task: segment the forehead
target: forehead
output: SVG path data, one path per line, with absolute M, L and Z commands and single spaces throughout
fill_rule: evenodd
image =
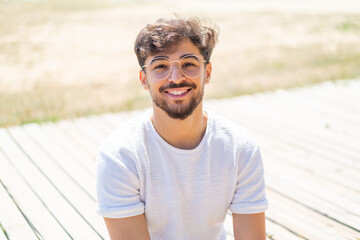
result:
M 182 40 L 176 44 L 173 45 L 169 50 L 169 51 L 164 52 L 160 52 L 154 55 L 148 56 L 145 62 L 147 62 L 151 60 L 153 58 L 159 56 L 163 56 L 173 60 L 176 60 L 180 58 L 181 56 L 189 54 L 202 56 L 198 48 L 192 43 L 190 39 L 185 39 L 183 40 Z

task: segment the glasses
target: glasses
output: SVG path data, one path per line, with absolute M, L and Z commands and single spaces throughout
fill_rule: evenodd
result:
M 153 79 L 158 80 L 162 80 L 170 76 L 173 66 L 172 62 L 178 62 L 178 66 L 181 73 L 188 78 L 196 78 L 200 76 L 202 68 L 202 62 L 206 63 L 208 62 L 204 60 L 200 60 L 200 57 L 195 55 L 186 55 L 178 60 L 171 60 L 165 57 L 157 57 L 153 58 L 150 62 L 142 67 L 143 68 L 147 67 L 149 73 Z

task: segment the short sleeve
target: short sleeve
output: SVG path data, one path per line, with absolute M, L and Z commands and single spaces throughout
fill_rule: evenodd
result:
M 232 201 L 229 208 L 230 212 L 238 214 L 248 214 L 264 212 L 268 207 L 268 202 L 266 198 L 265 191 L 265 186 L 263 166 L 261 154 L 258 146 L 255 146 L 253 151 L 250 151 L 240 154 L 240 158 L 241 158 L 238 175 L 235 193 Z
M 140 182 L 134 168 L 131 164 L 131 160 L 128 156 L 116 157 L 105 153 L 99 150 L 97 157 L 97 213 L 103 217 L 114 218 L 121 218 L 144 214 L 144 205 L 141 201 L 139 192 L 140 186 Z

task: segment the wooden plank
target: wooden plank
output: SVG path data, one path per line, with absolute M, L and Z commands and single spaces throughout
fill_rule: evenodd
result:
M 323 158 L 321 154 L 315 152 L 309 151 L 304 151 L 304 148 L 299 147 L 308 144 L 312 143 L 304 143 L 300 145 L 298 139 L 289 139 L 288 137 L 276 134 L 269 128 L 263 124 L 255 122 L 250 123 L 242 124 L 245 125 L 260 137 L 263 142 L 263 145 L 278 151 L 279 152 L 287 152 L 291 151 L 293 158 L 289 158 L 288 161 L 292 161 L 295 165 L 299 166 L 303 166 L 310 169 L 315 172 L 319 172 L 323 171 L 327 176 L 329 178 L 333 178 L 333 179 L 346 184 L 350 183 L 354 181 L 359 181 L 360 177 L 357 170 L 349 166 L 346 166 L 338 161 L 329 161 L 329 158 Z M 333 158 L 330 150 L 327 154 Z M 295 145 L 291 143 L 296 142 Z M 299 158 L 302 161 L 298 161 Z M 340 178 L 336 178 L 337 175 Z
M 329 182 L 340 185 L 343 188 L 359 192 L 360 191 L 360 187 L 351 183 L 360 181 L 359 170 L 345 166 L 335 162 L 329 161 L 318 156 L 310 152 L 302 151 L 302 150 L 286 144 L 286 142 L 279 142 L 275 139 L 267 138 L 269 139 L 263 138 L 262 142 L 263 142 L 262 146 L 263 153 L 269 156 L 280 157 L 284 161 L 291 165 L 304 171 L 310 172 L 315 175 Z
M 325 143 L 332 145 L 335 141 L 337 147 L 341 146 L 342 148 L 357 152 L 359 151 L 356 144 L 351 140 L 352 138 L 342 133 L 331 131 L 326 127 L 328 118 L 323 118 L 318 113 L 310 114 L 301 107 L 294 109 L 294 106 L 283 102 L 271 100 L 274 98 L 267 98 L 261 106 L 255 107 L 254 102 L 250 107 L 246 109 L 246 113 L 249 114 L 259 116 L 266 119 L 283 127 L 286 126 L 286 129 L 293 129 L 302 134 L 317 139 L 326 140 Z M 239 103 L 241 109 L 244 104 L 249 105 L 252 103 L 247 102 L 245 103 Z M 322 120 L 322 125 L 316 125 L 316 120 L 320 120 Z M 264 110 L 267 109 L 271 109 L 271 114 Z M 344 123 L 340 123 L 338 124 L 344 125 Z M 359 139 L 360 135 L 356 138 Z M 316 104 L 315 100 L 313 104 Z M 360 113 L 358 113 L 359 117 Z M 360 125 L 360 118 L 359 123 Z
M 0 221 L 0 240 L 7 240 L 8 238 L 6 236 L 5 230 L 2 224 L 1 223 Z
M 282 139 L 280 140 L 275 137 L 267 136 L 263 135 L 262 142 L 262 150 L 267 151 L 270 155 L 277 154 L 281 154 L 283 159 L 287 156 L 292 156 L 285 159 L 290 164 L 303 170 L 311 172 L 315 175 L 327 180 L 327 181 L 336 183 L 343 186 L 344 188 L 351 189 L 355 191 L 360 191 L 360 187 L 351 183 L 355 182 L 360 181 L 359 170 L 344 165 L 338 162 L 328 161 L 328 159 L 310 151 L 305 151 L 298 147 L 289 144 L 286 140 Z M 332 153 L 329 151 L 329 155 Z
M 236 112 L 232 111 L 231 116 L 227 116 L 234 120 L 239 119 L 243 122 L 239 123 L 252 132 L 255 133 L 263 140 L 261 146 L 263 147 L 270 146 L 268 147 L 274 146 L 272 151 L 279 149 L 279 151 L 284 151 L 284 149 L 289 148 L 308 156 L 290 158 L 287 160 L 298 166 L 307 169 L 311 169 L 318 174 L 323 174 L 323 177 L 334 180 L 354 188 L 360 187 L 350 183 L 359 178 L 358 170 L 355 169 L 335 161 L 330 161 L 328 160 L 334 157 L 330 151 L 321 149 L 314 152 L 307 148 L 308 142 L 301 143 L 296 139 L 279 134 L 269 127 L 266 122 L 261 122 L 261 119 L 255 118 L 251 118 L 250 114 L 246 114 L 246 110 L 244 115 L 240 115 Z M 230 115 L 225 106 L 231 107 L 231 105 L 224 103 L 215 105 L 219 109 L 225 109 L 225 110 L 218 112 L 225 116 Z M 347 173 L 345 176 L 342 171 Z M 294 155 L 294 151 L 290 154 Z M 325 154 L 326 158 L 322 155 Z M 301 158 L 301 161 L 297 160 Z
M 277 190 L 279 192 L 286 196 L 299 202 L 305 206 L 314 209 L 320 213 L 341 223 L 355 229 L 358 227 L 356 223 L 360 223 L 360 209 L 358 209 L 358 205 L 359 193 L 355 192 L 348 192 L 341 188 L 337 188 L 337 186 L 328 186 L 327 183 L 319 179 L 315 179 L 308 173 L 289 168 L 283 163 L 275 164 L 275 161 L 271 161 L 271 168 L 270 165 L 265 166 L 266 172 L 267 186 Z
M 106 137 L 112 133 L 116 128 L 106 121 L 99 116 L 92 116 L 86 119 L 91 122 L 91 124 L 95 126 L 99 131 L 103 132 Z
M 344 214 L 348 211 L 352 213 L 357 214 L 353 209 L 358 206 L 357 200 L 359 196 L 358 192 L 354 191 L 350 191 L 342 188 L 342 186 L 338 186 L 335 184 L 326 182 L 320 177 L 312 176 L 308 174 L 304 177 L 299 178 L 294 180 L 295 183 L 302 184 L 298 179 L 304 179 L 308 180 L 310 186 L 315 186 L 310 183 L 316 182 L 317 186 L 322 183 L 319 187 L 323 191 L 319 191 L 317 188 L 308 189 L 304 186 L 303 189 L 306 189 L 319 198 L 330 201 L 338 208 L 343 209 L 341 213 L 337 213 L 336 217 L 340 217 L 344 222 L 344 218 L 349 225 L 354 224 L 351 220 L 351 216 Z M 283 156 L 280 160 L 277 155 L 271 160 L 269 162 L 269 166 L 274 166 L 275 160 L 279 159 L 279 162 L 278 167 L 285 164 L 287 160 L 285 157 L 288 156 L 297 157 L 289 151 L 285 151 L 279 150 L 270 143 L 274 141 L 274 138 L 269 137 L 269 141 L 261 146 L 267 146 L 270 142 L 269 150 L 269 154 L 273 154 L 275 150 L 275 152 L 283 152 Z M 293 168 L 294 170 L 288 175 L 293 176 L 299 176 L 299 174 L 292 175 L 297 168 Z M 322 169 L 327 166 L 325 165 L 318 164 L 318 169 Z M 340 172 L 339 175 L 338 173 L 339 179 L 341 182 L 344 178 Z M 311 163 L 315 169 L 317 166 L 316 162 L 311 162 Z M 274 167 L 274 176 L 278 170 Z M 287 169 L 282 171 L 280 175 L 289 170 Z M 297 158 L 297 162 L 301 163 L 305 160 L 298 161 Z M 318 206 L 323 208 L 320 202 Z M 359 178 L 358 172 L 356 173 L 357 178 Z M 329 175 L 328 171 L 323 173 Z M 335 213 L 330 210 L 331 215 Z M 262 125 L 260 124 L 254 123 L 254 125 Z M 265 166 L 265 169 L 268 169 L 268 166 Z M 332 174 L 328 177 L 334 177 Z M 318 195 L 320 194 L 325 195 L 325 196 Z M 285 140 L 283 144 L 286 144 Z M 271 128 L 269 131 L 271 132 Z M 273 135 L 273 131 L 271 134 Z
M 277 240 L 281 240 L 285 239 L 288 240 L 298 240 L 305 239 L 298 236 L 281 226 L 271 221 L 267 218 L 266 221 L 266 231 L 268 238 L 266 239 Z M 228 235 L 228 239 L 234 239 L 233 232 L 233 224 L 232 213 L 228 212 L 224 222 L 224 226 L 226 230 Z
M 92 139 L 92 141 L 96 144 L 94 145 L 98 147 L 94 149 L 96 149 L 99 147 L 106 138 L 107 136 L 108 135 L 100 130 L 88 120 L 85 118 L 80 118 L 73 121 L 74 125 L 80 130 L 82 134 L 88 138 Z
M 318 112 L 316 107 L 308 106 L 309 102 L 319 99 L 311 95 L 318 90 L 314 89 L 306 95 L 309 101 L 305 105 L 297 99 L 297 104 L 290 102 L 284 102 L 284 98 L 257 96 L 228 101 L 222 101 L 214 107 L 216 112 L 228 114 L 237 121 L 244 123 L 251 131 L 255 130 L 263 142 L 262 146 L 263 151 L 267 183 L 270 190 L 269 198 L 270 204 L 267 220 L 269 239 L 352 239 L 360 233 L 346 226 L 346 224 L 355 228 L 359 218 L 358 204 L 359 192 L 359 185 L 351 184 L 359 180 L 359 171 L 355 168 L 351 168 L 352 164 L 348 159 L 347 165 L 338 160 L 347 150 L 352 155 L 351 160 L 357 160 L 359 149 L 355 143 L 360 139 L 356 131 L 350 131 L 354 127 L 351 121 L 358 118 L 349 111 L 349 107 L 340 108 L 345 101 L 335 107 L 325 107 L 326 111 Z M 92 164 L 97 147 L 110 132 L 112 128 L 122 124 L 131 114 L 121 114 L 93 117 L 65 124 L 61 130 L 56 124 L 39 129 L 24 127 L 27 131 L 25 137 L 20 134 L 16 139 L 22 143 L 24 149 L 31 158 L 50 159 L 57 163 L 57 167 L 69 173 L 71 180 L 81 186 L 86 186 L 85 178 L 94 178 L 94 174 L 84 176 L 76 178 L 75 170 L 66 171 L 71 165 L 71 161 L 76 161 L 78 156 L 86 156 L 81 165 L 79 160 L 76 168 L 80 169 Z M 350 124 L 344 128 L 340 118 L 331 119 L 330 123 L 335 126 L 328 131 L 324 128 L 317 128 L 327 122 L 327 118 L 335 114 L 342 112 L 345 119 L 350 120 Z M 331 98 L 331 90 L 319 100 L 326 106 L 326 99 Z M 302 89 L 293 93 L 295 97 L 301 99 Z M 28 134 L 36 140 L 36 144 L 25 138 Z M 280 117 L 269 117 L 265 114 L 270 112 Z M 60 162 L 63 157 L 68 157 L 67 162 Z M 311 118 L 307 117 L 306 113 L 314 114 Z M 231 240 L 232 233 L 228 230 L 228 235 Z M 337 154 L 331 154 L 334 149 Z M 297 236 L 303 232 L 303 237 Z M 311 125 L 314 121 L 318 125 Z M 316 146 L 319 150 L 314 148 L 314 141 Z M 299 120 L 296 124 L 291 122 Z M 298 105 L 298 109 L 293 108 Z M 286 120 L 281 119 L 286 116 Z
M 337 105 L 342 106 L 346 105 L 345 107 L 351 111 L 357 109 L 359 112 L 360 103 L 357 101 L 353 101 L 356 99 L 360 99 L 359 93 L 360 91 L 360 83 L 359 79 L 351 81 L 337 81 L 336 83 L 328 82 L 324 82 L 321 84 L 317 84 L 309 88 L 304 88 L 301 93 L 306 93 L 310 94 L 315 97 L 319 96 L 320 99 L 324 97 L 323 102 L 327 103 L 330 98 L 334 100 L 330 105 Z M 350 103 L 350 105 L 347 104 Z
M 33 230 L 25 219 L 22 213 L 18 208 L 16 204 L 12 198 L 8 193 L 2 182 L 0 180 L 0 215 L 1 223 L 6 233 L 10 239 L 38 239 Z
M 326 132 L 334 138 L 339 137 L 345 137 L 349 139 L 359 139 L 360 134 L 352 131 L 352 127 L 335 120 L 326 116 L 319 114 L 313 113 L 311 114 L 305 109 L 300 108 L 298 111 L 289 111 L 290 106 L 282 106 L 282 109 L 277 110 L 288 113 L 290 114 L 287 118 L 297 124 L 301 124 L 303 126 L 307 126 L 316 129 L 317 131 L 321 131 L 325 134 Z M 275 111 L 274 109 L 274 114 L 278 114 Z
M 22 127 L 15 127 L 10 129 L 11 134 L 17 142 L 21 145 L 23 149 L 41 171 L 47 174 L 48 179 L 56 188 L 63 197 L 71 206 L 77 215 L 79 223 L 83 227 L 82 231 L 89 231 L 89 235 L 96 239 L 96 237 L 102 237 L 106 232 L 106 228 L 100 216 L 97 216 L 95 212 L 95 199 L 90 197 L 85 190 L 78 185 L 75 180 L 71 178 L 66 169 L 62 168 L 53 158 L 41 149 L 39 145 L 34 142 L 26 133 L 24 130 L 26 126 Z M 93 183 L 92 189 L 95 189 L 95 181 L 87 183 L 89 184 Z M 42 135 L 39 131 L 38 135 Z
M 101 115 L 101 119 L 102 118 L 107 122 L 109 123 L 116 128 L 120 126 L 126 122 L 150 109 L 144 109 L 142 110 L 138 110 L 127 112 L 121 112 L 113 114 L 107 114 Z
M 321 176 L 326 179 L 332 182 L 336 182 L 341 185 L 347 188 L 352 189 L 357 191 L 360 190 L 359 186 L 349 186 L 349 183 L 360 180 L 359 170 L 341 164 L 337 162 L 329 161 L 316 154 L 312 152 L 307 152 L 294 146 L 286 144 L 286 141 L 280 140 L 267 136 L 262 138 L 262 140 L 265 144 L 263 149 L 269 152 L 272 147 L 275 152 L 284 156 L 288 153 L 291 153 L 290 157 L 286 158 L 288 163 L 301 168 L 305 170 L 310 171 L 315 174 Z M 341 177 L 339 179 L 335 177 Z M 328 151 L 331 153 L 331 150 Z
M 109 114 L 109 113 L 96 116 L 92 116 L 91 121 L 96 125 L 106 126 L 107 130 L 105 131 L 104 131 L 106 135 L 107 136 L 117 129 L 120 126 L 130 120 L 149 110 L 150 109 L 145 109 L 141 110 L 136 110 L 128 112 L 121 112 L 113 114 Z
M 355 128 L 351 125 L 344 124 L 343 121 L 336 120 L 336 118 L 331 118 L 328 113 L 323 113 L 308 107 L 300 101 L 295 104 L 292 102 L 287 101 L 280 95 L 297 95 L 301 99 L 301 94 L 309 90 L 292 90 L 287 92 L 281 91 L 277 91 L 275 94 L 271 93 L 263 93 L 250 96 L 244 96 L 228 100 L 212 101 L 214 104 L 219 103 L 223 106 L 225 101 L 234 107 L 232 111 L 236 111 L 239 110 L 248 112 L 251 109 L 258 110 L 268 115 L 279 115 L 293 120 L 288 122 L 295 122 L 300 125 L 304 120 L 307 127 L 312 127 L 313 122 L 322 123 L 320 122 L 326 123 L 321 126 L 330 125 L 331 130 L 339 128 L 340 131 L 347 132 L 351 137 L 356 130 L 360 134 L 360 129 Z M 347 114 L 352 114 L 354 113 L 348 110 Z M 315 100 L 311 105 L 316 105 Z M 359 114 L 357 117 L 359 124 Z M 355 102 L 353 98 L 351 102 Z M 359 137 L 360 135 L 358 134 L 355 136 Z M 336 112 L 331 115 L 337 114 Z
M 271 189 L 267 189 L 267 195 L 270 203 L 270 207 L 267 211 L 267 216 L 272 219 L 276 219 L 278 223 L 286 227 L 301 236 L 307 239 L 325 239 L 329 240 L 348 239 L 354 239 L 359 236 L 359 233 L 336 222 L 326 217 L 279 194 Z
M 356 160 L 360 158 L 360 156 L 358 157 L 359 154 L 355 152 L 345 151 L 339 148 L 335 147 L 330 147 L 333 145 L 321 143 L 321 140 L 317 140 L 302 136 L 302 134 L 298 134 L 286 132 L 281 129 L 280 125 L 279 127 L 271 126 L 269 123 L 267 131 L 275 133 L 276 131 L 277 135 L 276 137 L 286 142 L 303 150 L 306 150 L 319 155 L 327 158 L 327 161 L 333 161 L 351 168 L 355 168 L 360 171 L 360 162 Z M 331 151 L 327 150 L 331 148 Z
M 64 197 L 57 187 L 48 177 L 56 178 L 58 175 L 51 171 L 47 172 L 42 171 L 33 161 L 36 160 L 44 160 L 41 158 L 37 158 L 33 159 L 18 146 L 32 147 L 33 144 L 26 145 L 24 139 L 18 138 L 19 142 L 15 143 L 13 139 L 4 129 L 0 129 L 0 145 L 6 145 L 6 148 L 2 149 L 12 163 L 18 170 L 31 187 L 47 206 L 56 218 L 64 227 L 71 237 L 79 239 L 101 239 L 74 209 Z M 20 132 L 22 128 L 16 127 L 14 128 L 9 128 L 10 132 Z M 63 188 L 70 187 L 65 185 L 62 181 L 59 185 Z M 45 165 L 46 161 L 50 163 L 52 162 L 45 159 Z M 72 192 L 76 197 L 77 193 Z M 90 207 L 86 210 L 89 211 Z
M 311 114 L 305 109 L 300 109 L 295 112 L 289 111 L 285 106 L 282 110 L 292 116 L 291 118 L 287 117 L 289 121 L 293 121 L 304 126 L 308 126 L 313 128 L 317 128 L 317 130 L 321 130 L 325 133 L 326 132 L 334 138 L 339 136 L 340 137 L 345 137 L 348 139 L 359 139 L 360 134 L 353 131 L 352 126 L 349 126 L 326 116 L 318 115 Z M 309 117 L 310 114 L 312 117 Z M 275 112 L 274 110 L 274 114 L 276 114 Z
M 52 214 L 47 207 L 41 200 L 38 195 L 35 194 L 33 190 L 9 161 L 2 152 L 1 149 L 5 147 L 0 145 L 0 165 L 1 165 L 0 172 L 1 180 L 7 188 L 7 190 L 12 196 L 22 211 L 29 219 L 39 235 L 40 235 L 42 239 L 63 239 L 65 240 L 70 238 L 60 224 Z M 0 216 L 0 223 L 2 219 Z
M 99 118 L 101 118 L 101 121 L 105 121 L 107 123 L 115 129 L 124 123 L 125 122 L 121 119 L 115 118 L 115 114 L 110 114 L 109 113 L 100 115 L 99 114 Z
M 332 108 L 329 104 L 318 102 L 314 103 L 305 98 L 301 97 L 301 94 L 293 94 L 293 92 L 287 92 L 283 91 L 275 95 L 280 101 L 286 101 L 287 104 L 291 104 L 295 107 L 301 107 L 307 109 L 309 113 L 319 113 L 327 116 L 328 117 L 339 121 L 346 125 L 356 127 L 358 123 L 359 119 L 355 116 L 348 113 L 352 113 L 342 109 L 336 109 Z
M 334 147 L 343 149 L 343 151 L 353 151 L 358 152 L 359 150 L 356 144 L 351 141 L 346 141 L 352 139 L 343 134 L 335 134 L 331 132 L 325 127 L 321 128 L 315 127 L 312 120 L 320 117 L 316 114 L 309 116 L 305 113 L 299 120 L 298 116 L 294 117 L 297 114 L 298 110 L 294 110 L 293 107 L 284 103 L 280 104 L 281 103 L 268 103 L 271 101 L 267 101 L 261 108 L 251 108 L 248 112 L 250 111 L 255 117 L 259 116 L 266 119 L 271 122 L 281 126 L 286 126 L 286 129 L 292 129 L 304 136 L 308 136 L 316 139 L 321 141 L 328 145 L 332 145 L 336 144 Z M 266 108 L 271 108 L 273 114 L 267 114 L 262 111 Z M 318 104 L 315 101 L 314 104 Z M 360 117 L 359 119 L 359 125 L 360 123 Z
M 75 161 L 76 161 L 93 176 L 95 177 L 96 173 L 96 169 L 93 166 L 95 159 L 95 155 L 90 153 L 77 141 L 69 135 L 65 133 L 62 129 L 57 126 L 57 124 L 51 123 L 41 124 L 41 127 L 45 133 L 53 139 L 53 141 Z
M 90 173 L 84 168 L 75 160 L 62 149 L 49 137 L 39 125 L 35 124 L 28 124 L 23 126 L 23 128 L 28 135 L 34 140 L 42 151 L 48 155 L 51 159 L 55 161 L 58 166 L 66 172 L 73 181 L 77 184 L 95 201 L 96 196 L 95 189 L 96 182 L 95 175 Z M 97 167 L 94 161 L 90 166 L 94 169 Z
M 260 126 L 259 129 L 264 128 L 262 129 L 267 129 L 268 127 L 267 119 L 262 117 L 257 116 L 257 118 L 255 117 L 249 119 L 249 115 L 253 115 L 252 114 L 251 110 L 250 113 L 247 109 L 241 108 L 245 105 L 240 106 L 237 103 L 235 108 L 235 104 L 231 106 L 232 103 L 227 102 L 227 103 L 218 104 L 215 109 L 223 109 L 224 113 L 229 110 L 230 107 L 232 109 L 231 114 L 235 119 L 241 119 L 246 122 L 247 121 L 251 122 L 253 126 Z M 264 143 L 270 143 L 274 142 L 274 138 L 276 138 L 276 132 L 278 135 L 278 132 L 273 130 L 274 129 L 270 128 L 269 131 L 268 137 Z M 348 172 L 352 172 L 352 177 L 355 179 L 359 179 L 359 176 L 358 171 L 348 168 L 344 168 Z M 341 172 L 337 175 L 339 176 L 339 181 L 343 181 L 344 177 L 346 178 L 348 176 L 343 174 L 346 172 Z M 241 116 L 237 115 L 238 116 L 234 116 L 234 109 L 241 109 L 242 113 Z M 271 144 L 268 150 L 269 154 L 277 150 L 275 147 L 271 148 Z M 308 159 L 300 158 L 296 158 L 297 156 L 295 155 L 296 160 L 300 163 Z M 285 144 L 289 143 L 285 140 L 281 142 L 286 146 L 284 148 L 289 147 Z M 323 166 L 320 166 L 320 171 L 325 167 L 326 169 L 327 164 L 323 164 Z M 354 207 L 358 207 L 358 204 L 359 203 L 355 202 L 351 205 Z M 286 154 L 289 156 L 294 156 L 289 150 Z M 357 194 L 354 193 L 352 197 L 353 200 L 356 199 Z M 327 173 L 328 177 L 337 178 L 331 174 Z M 279 159 L 279 161 L 286 161 L 284 157 Z M 351 224 L 353 224 L 359 221 L 356 218 L 355 221 Z M 283 127 L 288 128 L 290 127 L 286 125 L 282 125 Z M 342 195 L 342 191 L 338 192 L 338 194 Z M 291 112 L 284 112 L 287 114 L 291 114 Z M 270 161 L 269 163 L 270 165 L 274 162 Z M 303 179 L 302 178 L 298 178 L 297 180 L 299 183 L 299 179 Z M 259 108 L 259 112 L 260 111 L 264 109 Z M 266 102 L 266 100 L 262 99 L 263 102 Z M 299 147 L 297 148 L 300 153 L 300 149 Z M 286 183 L 286 180 L 281 181 Z M 274 184 L 274 187 L 279 187 Z M 298 139 L 294 139 L 295 142 Z M 285 171 L 281 171 L 282 174 Z M 297 189 L 294 186 L 293 189 Z M 301 196 L 301 193 L 299 193 L 299 196 Z M 351 220 L 347 221 L 351 223 L 351 222 Z M 352 183 L 355 181 L 350 181 Z M 327 171 L 323 171 L 324 173 Z M 281 175 L 280 173 L 277 174 Z M 321 204 L 321 200 L 320 203 L 318 204 Z M 340 164 L 337 165 L 340 166 Z M 261 131 L 260 129 L 259 132 Z M 263 143 L 262 146 L 264 145 Z M 265 170 L 267 169 L 266 167 Z M 312 181 L 315 182 L 317 181 Z M 341 202 L 340 200 L 339 203 Z M 345 205 L 347 204 L 342 204 Z
M 280 225 L 267 218 L 266 221 L 266 230 L 268 238 L 268 239 L 275 240 L 302 240 L 306 238 L 304 238 L 292 232 L 288 229 L 286 229 L 286 227 Z
M 342 166 L 344 169 L 346 166 L 349 168 L 354 169 L 354 164 L 358 164 L 352 161 L 348 160 L 348 165 L 344 165 L 342 161 L 336 159 L 341 158 L 342 160 L 345 156 L 340 156 L 333 154 L 333 152 L 323 148 L 312 146 L 313 142 L 305 141 L 301 141 L 293 136 L 289 136 L 285 134 L 282 134 L 275 129 L 267 122 L 262 122 L 257 118 L 245 113 L 240 114 L 236 112 L 232 112 L 232 119 L 242 119 L 241 125 L 245 125 L 247 128 L 253 132 L 256 131 L 259 133 L 259 136 L 266 136 L 272 140 L 267 142 L 270 143 L 273 141 L 279 141 L 284 144 L 288 147 L 294 147 L 294 148 L 302 151 L 307 150 L 306 152 L 319 156 L 318 160 L 324 162 L 324 167 L 327 167 L 327 163 L 331 160 L 338 163 L 337 166 Z M 351 176 L 356 179 L 358 174 Z M 308 161 L 308 159 L 304 159 L 301 161 Z M 347 175 L 343 177 L 351 177 Z
M 345 111 L 349 113 L 347 114 L 352 114 L 360 111 L 360 105 L 355 103 L 357 103 L 357 102 L 353 100 L 356 99 L 360 100 L 360 99 L 357 95 L 357 98 L 352 97 L 352 99 L 346 99 L 347 93 L 348 92 L 344 92 L 340 93 L 340 91 L 335 91 L 340 89 L 339 88 L 327 89 L 326 89 L 323 85 L 321 89 L 319 89 L 315 88 L 304 91 L 301 92 L 301 96 L 313 102 L 321 102 L 322 104 L 326 104 L 332 106 L 332 108 L 347 110 Z M 360 93 L 360 88 L 359 91 Z
M 68 135 L 75 140 L 78 144 L 80 146 L 85 149 L 91 155 L 96 155 L 97 150 L 100 146 L 91 138 L 87 136 L 76 126 L 74 122 L 67 120 L 65 120 L 60 122 L 56 125 L 58 126 Z
M 303 134 L 303 129 L 298 130 L 292 126 L 286 127 L 286 122 L 279 122 L 280 117 L 275 119 L 259 112 L 253 110 L 248 108 L 246 112 L 236 112 L 232 114 L 232 118 L 245 119 L 244 121 L 251 121 L 253 124 L 260 121 L 258 120 L 261 119 L 264 121 L 259 123 L 267 132 L 277 133 L 277 137 L 281 137 L 291 144 L 297 145 L 302 148 L 305 148 L 311 151 L 321 153 L 322 155 L 329 156 L 331 160 L 337 161 L 343 164 L 346 164 L 350 167 L 354 167 L 360 169 L 360 162 L 355 160 L 360 159 L 360 152 L 356 151 L 358 149 L 351 149 L 351 151 L 340 146 L 343 144 L 337 144 L 333 142 L 330 142 L 330 138 L 326 138 L 320 139 L 317 136 L 313 137 Z M 332 148 L 331 154 L 325 149 Z

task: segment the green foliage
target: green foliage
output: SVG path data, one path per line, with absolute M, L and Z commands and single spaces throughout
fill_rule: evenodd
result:
M 360 29 L 360 23 L 358 22 L 346 21 L 336 25 L 336 29 L 337 29 L 344 32 L 359 31 Z

